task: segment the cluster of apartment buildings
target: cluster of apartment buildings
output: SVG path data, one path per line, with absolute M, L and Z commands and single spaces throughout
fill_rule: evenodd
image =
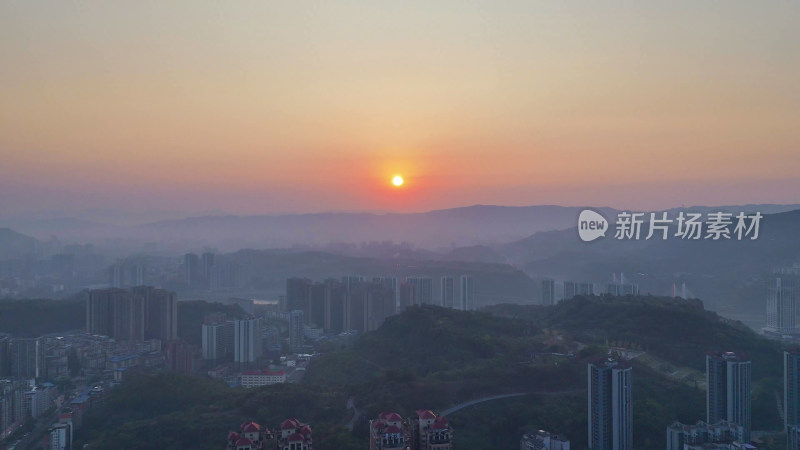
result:
M 438 416 L 430 410 L 417 410 L 414 418 L 405 418 L 394 412 L 384 412 L 369 423 L 369 450 L 453 450 L 453 429 L 444 416 Z M 265 450 L 269 449 L 288 450 L 313 450 L 313 440 L 311 426 L 294 418 L 283 421 L 274 431 L 255 422 L 242 423 L 238 432 L 230 431 L 227 438 L 226 450 Z
M 226 450 L 313 450 L 313 440 L 311 427 L 295 418 L 284 420 L 274 431 L 253 421 L 241 424 L 239 432 L 230 431 L 227 440 Z
M 706 360 L 707 396 L 707 413 L 706 422 L 701 421 L 694 425 L 685 425 L 678 422 L 672 424 L 667 430 L 667 450 L 722 449 L 750 449 L 757 448 L 750 444 L 751 422 L 751 361 L 747 358 L 731 352 L 708 354 Z M 800 450 L 800 349 L 784 351 L 784 385 L 782 402 L 784 425 L 787 438 L 787 448 L 791 450 Z
M 124 376 L 124 370 L 135 371 L 157 366 L 164 362 L 171 371 L 182 373 L 191 373 L 195 371 L 200 359 L 199 350 L 177 338 L 178 302 L 176 292 L 147 286 L 139 286 L 128 289 L 112 288 L 90 291 L 86 302 L 86 332 L 92 335 L 109 337 L 115 342 L 130 346 L 142 346 L 143 342 L 145 349 L 116 355 L 110 360 L 111 368 L 118 371 L 117 377 Z M 101 351 L 98 357 L 109 354 Z M 91 368 L 95 364 L 91 362 L 86 365 Z
M 279 356 L 282 348 L 280 333 L 276 327 L 263 324 L 261 319 L 252 316 L 239 319 L 227 319 L 225 315 L 220 313 L 215 313 L 205 317 L 202 326 L 202 358 L 212 363 L 216 363 L 230 360 L 237 363 L 246 364 L 253 363 L 263 355 Z
M 41 442 L 42 446 L 50 450 L 69 450 L 73 448 L 73 440 L 75 432 L 80 429 L 83 423 L 84 417 L 90 409 L 97 407 L 102 406 L 105 398 L 105 389 L 98 385 L 79 393 L 69 402 L 68 407 L 62 409 L 55 423 L 51 425 Z
M 570 441 L 563 436 L 552 434 L 543 430 L 539 430 L 527 433 L 522 438 L 520 442 L 520 450 L 570 450 Z
M 706 379 L 707 383 L 706 400 L 706 420 L 692 425 L 676 422 L 667 427 L 667 450 L 684 450 L 707 449 L 721 450 L 738 449 L 755 449 L 751 442 L 751 360 L 745 356 L 731 352 L 709 353 L 706 357 Z
M 417 410 L 415 418 L 404 418 L 395 412 L 382 412 L 377 419 L 370 420 L 369 429 L 370 434 L 369 439 L 369 450 L 451 450 L 453 446 L 453 429 L 444 416 L 437 416 L 432 410 Z
M 31 380 L 22 380 L 0 379 L 0 440 L 9 435 L 28 418 L 37 418 L 54 405 L 59 398 L 58 391 L 53 384 L 45 382 L 37 384 Z
M 626 282 L 624 274 L 620 273 L 619 279 L 616 274 L 612 274 L 612 281 L 604 285 L 599 286 L 594 283 L 587 281 L 575 281 L 569 280 L 561 281 L 557 281 L 551 278 L 546 278 L 541 280 L 541 304 L 546 305 L 554 305 L 559 301 L 565 299 L 570 299 L 576 296 L 587 296 L 605 294 L 614 296 L 635 295 L 639 295 L 640 289 L 638 285 L 630 282 Z
M 329 279 L 318 283 L 306 278 L 289 278 L 286 283 L 286 296 L 281 298 L 281 309 L 288 312 L 301 311 L 304 325 L 321 328 L 323 333 L 338 333 L 349 330 L 363 332 L 377 329 L 387 317 L 394 315 L 413 305 L 435 305 L 463 310 L 472 310 L 476 309 L 474 281 L 472 275 L 462 275 L 457 279 L 453 276 L 440 276 L 438 292 L 434 288 L 434 278 L 422 276 L 400 278 L 392 276 L 375 277 L 370 280 L 363 276 L 343 276 L 341 280 Z
M 148 347 L 134 349 L 127 343 L 118 342 L 106 337 L 78 334 L 32 338 L 14 338 L 8 335 L 0 335 L 0 436 L 7 436 L 27 418 L 38 418 L 63 398 L 53 384 L 49 382 L 70 377 L 70 363 L 83 365 L 85 375 L 103 377 L 113 381 L 115 362 L 120 355 L 139 350 L 148 353 L 153 349 L 145 343 L 139 343 L 138 347 Z M 163 365 L 163 359 L 159 352 L 158 361 Z
M 707 420 L 691 426 L 676 422 L 667 427 L 667 450 L 724 449 L 755 449 L 750 443 L 751 411 L 751 363 L 749 359 L 731 352 L 710 353 L 706 356 L 707 402 Z M 590 363 L 588 369 L 588 434 L 589 448 L 593 450 L 624 450 L 633 448 L 632 381 L 632 367 L 628 362 L 607 358 Z M 564 447 L 550 445 L 539 448 L 550 449 Z
M 86 329 L 87 333 L 107 336 L 120 340 L 140 341 L 148 339 L 158 339 L 162 341 L 177 340 L 177 296 L 174 292 L 147 286 L 138 286 L 128 289 L 110 288 L 90 291 L 86 305 Z
M 241 275 L 241 271 L 239 265 L 225 257 L 209 252 L 205 252 L 200 255 L 193 253 L 188 253 L 183 256 L 182 274 L 186 287 L 193 289 L 227 289 L 240 287 L 244 284 Z

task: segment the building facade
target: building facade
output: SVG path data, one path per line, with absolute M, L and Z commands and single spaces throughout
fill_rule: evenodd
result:
M 588 423 L 589 449 L 594 450 L 629 450 L 633 449 L 632 442 L 633 419 L 632 412 L 632 368 L 628 363 L 614 360 L 609 358 L 590 363 L 588 367 Z
M 768 287 L 767 310 L 767 329 L 773 332 L 780 333 L 791 333 L 796 331 L 796 315 L 797 313 L 793 282 L 791 277 L 776 277 L 769 280 Z
M 384 412 L 379 415 L 377 420 L 370 420 L 370 450 L 413 450 L 413 427 L 410 419 L 405 419 L 395 412 Z
M 707 395 L 707 423 L 717 423 L 723 421 L 731 422 L 742 426 L 744 431 L 743 440 L 748 443 L 750 439 L 751 409 L 751 364 L 749 358 L 738 356 L 732 352 L 707 354 L 706 361 Z
M 685 446 L 689 446 L 713 444 L 726 444 L 741 443 L 744 437 L 743 426 L 725 421 L 714 424 L 710 424 L 700 421 L 693 425 L 687 425 L 676 421 L 667 428 L 667 439 L 666 446 L 667 450 L 684 450 Z
M 465 311 L 471 311 L 476 310 L 474 286 L 474 278 L 469 275 L 460 275 L 460 300 L 458 309 Z
M 525 434 L 520 441 L 520 450 L 570 450 L 570 441 L 563 436 L 555 435 L 543 430 L 538 430 Z
M 413 430 L 415 446 L 414 450 L 452 450 L 453 430 L 449 425 L 447 419 L 443 416 L 438 416 L 430 410 L 417 410 L 417 419 L 413 424 Z
M 234 320 L 234 362 L 244 364 L 254 363 L 262 355 L 262 339 L 260 333 L 260 320 L 255 318 L 250 318 L 246 319 L 240 319 Z

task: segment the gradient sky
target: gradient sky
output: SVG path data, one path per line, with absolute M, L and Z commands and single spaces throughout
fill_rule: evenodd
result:
M 345 210 L 415 211 L 480 203 L 594 205 L 648 209 L 697 204 L 800 203 L 800 1 L 619 2 L 443 1 L 220 2 L 189 0 L 164 2 L 1 1 L 0 6 L 0 216 L 55 209 L 71 212 L 87 208 L 147 209 L 263 213 Z M 397 173 L 407 178 L 404 189 L 391 188 L 390 178 Z

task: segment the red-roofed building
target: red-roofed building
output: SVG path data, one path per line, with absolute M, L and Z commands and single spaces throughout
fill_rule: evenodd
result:
M 312 430 L 310 426 L 301 422 L 295 418 L 284 420 L 280 425 L 280 434 L 277 440 L 277 446 L 278 450 L 313 450 Z
M 377 420 L 370 420 L 370 450 L 413 450 L 413 436 L 411 420 L 407 419 L 403 419 L 400 415 L 394 412 L 384 412 L 379 415 Z
M 275 435 L 267 427 L 262 426 L 255 422 L 247 422 L 242 424 L 240 433 L 231 431 L 228 436 L 228 442 L 226 450 L 266 450 L 275 448 Z
M 414 425 L 414 435 L 415 449 L 420 450 L 452 450 L 453 429 L 449 425 L 446 418 L 442 416 L 438 418 L 431 410 L 417 410 L 418 419 Z

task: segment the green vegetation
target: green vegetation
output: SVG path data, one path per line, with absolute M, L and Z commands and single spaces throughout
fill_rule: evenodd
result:
M 171 374 L 138 377 L 111 391 L 103 407 L 91 411 L 84 428 L 78 432 L 76 449 L 87 443 L 93 448 L 219 449 L 223 447 L 228 431 L 235 430 L 243 421 L 254 420 L 273 428 L 286 418 L 296 417 L 311 424 L 320 448 L 361 449 L 340 426 L 350 417 L 345 408 L 346 398 L 339 394 L 297 385 L 277 385 L 247 390 L 241 388 L 233 389 L 208 379 Z M 336 446 L 322 446 L 327 442 L 337 442 Z
M 0 300 L 0 332 L 9 333 L 16 337 L 36 337 L 46 334 L 81 329 L 85 327 L 85 300 L 80 298 L 65 300 L 37 299 L 11 300 Z
M 639 448 L 663 448 L 665 428 L 675 419 L 690 424 L 704 417 L 705 399 L 702 383 L 690 380 L 702 371 L 706 351 L 730 350 L 749 354 L 753 359 L 753 428 L 765 430 L 781 429 L 774 393 L 780 392 L 781 347 L 741 326 L 704 310 L 700 302 L 649 297 L 587 297 L 564 301 L 552 308 L 500 304 L 484 312 L 465 312 L 429 306 L 410 308 L 402 314 L 388 319 L 379 330 L 364 334 L 353 348 L 331 351 L 312 361 L 301 385 L 281 385 L 251 390 L 232 389 L 207 380 L 167 375 L 140 378 L 113 390 L 104 409 L 96 411 L 79 439 L 102 448 L 111 443 L 127 448 L 219 448 L 228 431 L 249 418 L 272 426 L 293 415 L 312 424 L 317 448 L 363 449 L 367 438 L 367 420 L 388 409 L 410 417 L 416 409 L 427 408 L 439 412 L 463 402 L 501 394 L 523 393 L 527 395 L 476 404 L 449 414 L 458 448 L 479 450 L 516 447 L 522 433 L 539 427 L 568 436 L 577 449 L 586 444 L 586 366 L 589 361 L 607 355 L 607 344 L 641 348 L 650 356 L 640 363 L 634 358 L 634 447 Z M 344 426 L 353 415 L 345 406 L 351 396 L 364 416 L 350 433 Z M 217 306 L 201 305 L 198 309 L 218 310 Z
M 552 307 L 521 305 L 502 305 L 490 306 L 487 310 L 501 317 L 527 320 L 533 323 L 558 329 L 572 338 L 584 343 L 602 344 L 612 341 L 634 343 L 643 349 L 676 365 L 705 372 L 705 356 L 707 352 L 732 351 L 748 355 L 752 359 L 754 380 L 772 376 L 781 376 L 782 360 L 780 344 L 760 337 L 752 330 L 741 323 L 722 318 L 715 313 L 705 310 L 701 301 L 645 296 L 614 297 L 606 296 L 578 297 L 560 302 Z

